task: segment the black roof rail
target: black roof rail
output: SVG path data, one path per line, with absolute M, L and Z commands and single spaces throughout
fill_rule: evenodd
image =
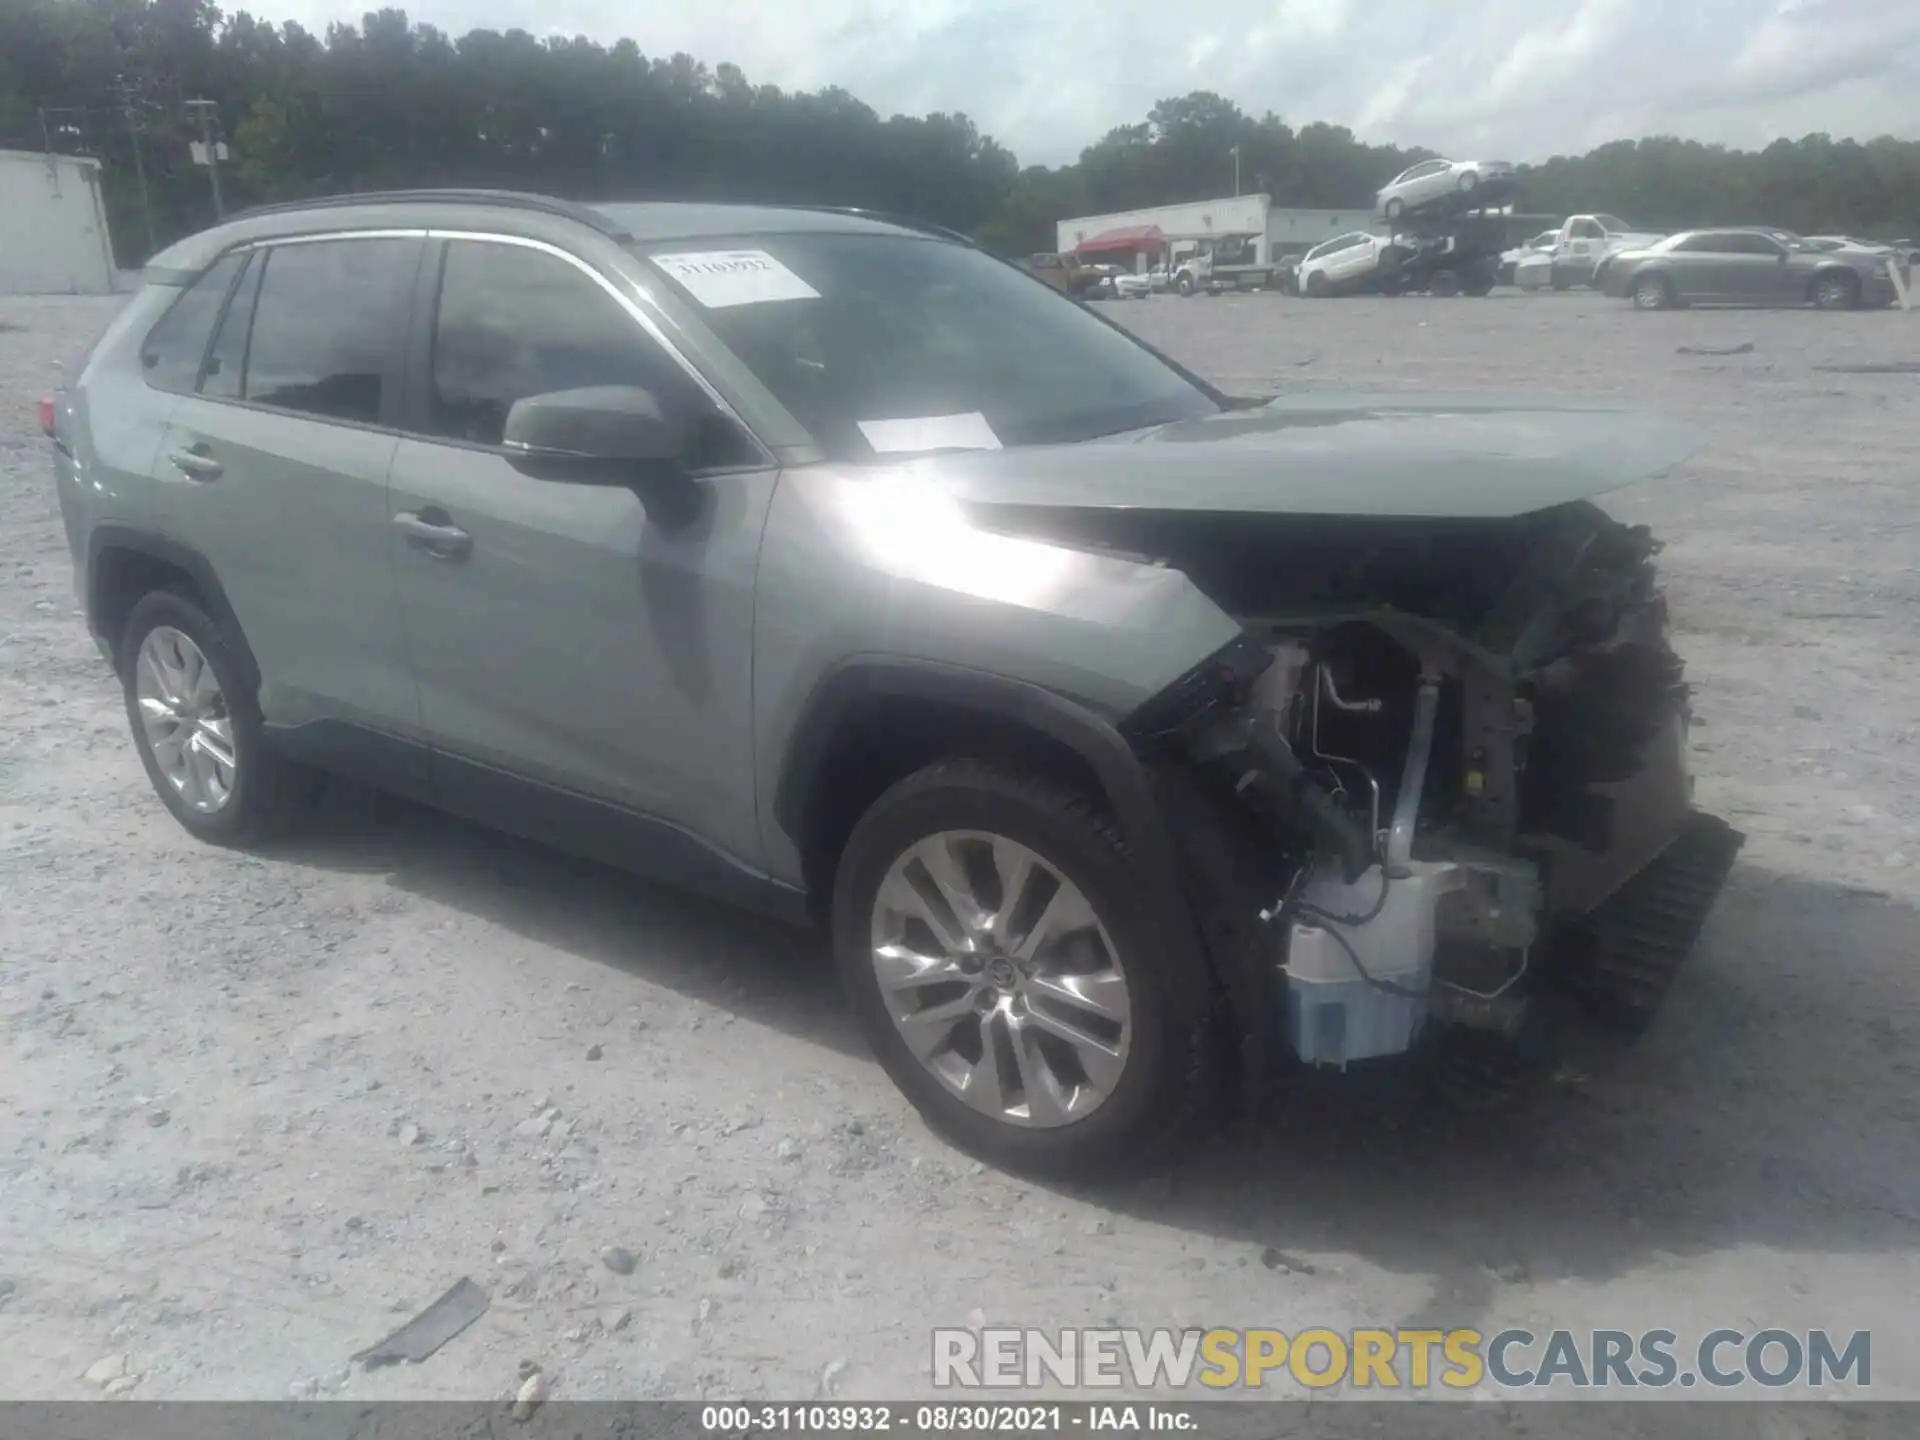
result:
M 313 209 L 400 204 L 491 205 L 527 210 L 578 221 L 619 242 L 633 238 L 605 213 L 574 202 L 527 192 L 474 189 L 418 189 L 334 194 L 252 207 L 229 218 L 236 220 L 266 215 L 296 213 Z

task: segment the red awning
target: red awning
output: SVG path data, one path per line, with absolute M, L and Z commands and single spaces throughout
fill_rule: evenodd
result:
M 1115 229 L 1097 234 L 1082 241 L 1075 247 L 1074 254 L 1088 254 L 1143 249 L 1159 245 L 1165 239 L 1162 230 L 1155 225 Z

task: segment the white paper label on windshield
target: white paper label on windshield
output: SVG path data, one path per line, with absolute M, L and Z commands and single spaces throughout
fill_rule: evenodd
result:
M 716 308 L 818 297 L 818 292 L 770 254 L 757 250 L 734 250 L 652 255 L 651 261 L 684 286 L 703 307 Z
M 859 429 L 875 452 L 883 454 L 932 451 L 943 449 L 1000 449 L 1000 442 L 980 412 L 955 415 L 867 421 L 859 422 Z

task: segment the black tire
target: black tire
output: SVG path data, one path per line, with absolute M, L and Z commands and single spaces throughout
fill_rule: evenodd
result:
M 1404 201 L 1397 196 L 1387 201 L 1383 209 L 1383 216 L 1389 223 L 1397 221 L 1404 212 Z
M 1431 275 L 1428 288 L 1432 295 L 1442 298 L 1450 298 L 1459 294 L 1462 288 L 1462 280 L 1458 272 L 1449 268 L 1442 268 L 1434 271 Z
M 1328 276 L 1322 271 L 1315 271 L 1309 276 L 1305 293 L 1312 298 L 1328 298 L 1332 292 L 1332 286 Z
M 1490 295 L 1494 287 L 1494 276 L 1484 270 L 1477 270 L 1467 274 L 1462 283 L 1463 292 L 1469 297 L 1480 298 Z
M 1194 283 L 1190 275 L 1184 275 L 1179 276 L 1175 287 L 1179 295 L 1183 297 L 1191 297 L 1195 289 Z
M 1459 193 L 1463 196 L 1470 196 L 1478 189 L 1479 177 L 1475 172 L 1470 170 L 1463 172 L 1458 183 Z
M 1634 279 L 1631 295 L 1634 308 L 1645 311 L 1651 311 L 1675 308 L 1675 295 L 1672 285 L 1666 277 L 1658 274 L 1641 275 Z
M 1811 289 L 1811 298 L 1816 308 L 1827 310 L 1846 310 L 1859 308 L 1861 288 L 1857 275 L 1848 272 L 1826 272 L 1815 276 Z
M 1113 822 L 1093 802 L 1038 775 L 1018 774 L 978 760 L 956 759 L 936 763 L 895 784 L 860 818 L 840 858 L 832 906 L 832 932 L 840 976 L 861 1026 L 881 1064 L 929 1125 L 957 1146 L 1007 1170 L 1054 1178 L 1082 1177 L 1155 1165 L 1219 1109 L 1223 1060 L 1214 985 L 1206 963 L 1151 907 L 1165 880 L 1143 874 Z M 1127 1059 L 1112 1092 L 1083 1119 L 1047 1128 L 1026 1127 L 991 1117 L 960 1100 L 913 1055 L 887 1012 L 871 955 L 871 921 L 880 885 L 895 860 L 916 842 L 944 830 L 976 830 L 1006 837 L 1033 850 L 1083 891 L 1110 939 L 1129 992 L 1132 1032 Z
M 179 823 L 199 840 L 225 846 L 247 846 L 279 835 L 304 815 L 319 789 L 319 776 L 276 752 L 266 740 L 257 701 L 232 641 L 192 595 L 172 590 L 147 593 L 132 609 L 117 654 L 129 724 L 139 756 L 157 795 Z M 234 782 L 224 805 L 211 812 L 196 809 L 185 800 L 161 768 L 141 720 L 137 673 L 142 644 L 152 631 L 163 626 L 182 632 L 201 651 L 219 686 L 233 738 Z
M 1550 280 L 1551 288 L 1557 292 L 1564 292 L 1572 289 L 1573 279 L 1556 266 L 1552 271 Z

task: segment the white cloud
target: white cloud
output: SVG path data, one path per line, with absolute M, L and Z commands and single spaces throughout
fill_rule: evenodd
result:
M 1750 147 L 1811 130 L 1865 136 L 1889 132 L 1920 139 L 1920 9 L 1908 0 L 1720 0 L 1712 5 L 1661 0 L 1480 0 L 1470 8 L 1412 0 L 1215 0 L 1193 17 L 1156 0 L 653 0 L 423 0 L 409 13 L 452 32 L 481 27 L 634 39 L 648 55 L 685 51 L 712 65 L 732 60 L 754 81 L 801 89 L 840 84 L 880 111 L 962 110 L 1028 162 L 1063 163 L 1114 126 L 1138 122 L 1158 98 L 1213 88 L 1255 115 L 1272 110 L 1294 124 L 1319 119 L 1353 127 L 1366 138 L 1528 160 L 1628 136 L 1670 132 Z M 273 19 L 357 21 L 369 0 L 227 0 Z

